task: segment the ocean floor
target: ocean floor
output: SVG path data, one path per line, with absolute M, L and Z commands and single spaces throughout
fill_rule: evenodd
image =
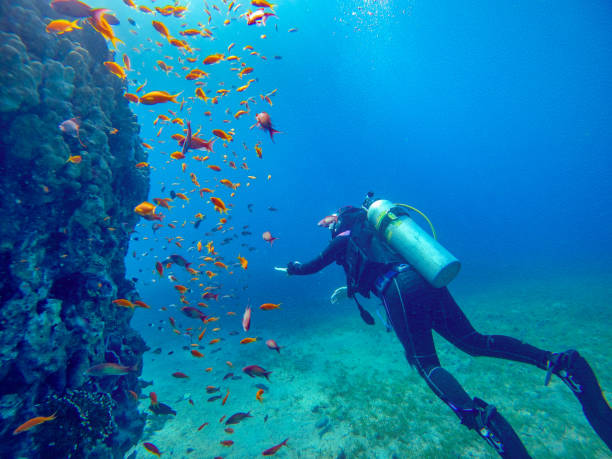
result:
M 163 331 L 151 326 L 142 332 L 152 351 L 146 352 L 142 380 L 155 382 L 142 393 L 156 392 L 159 400 L 177 410 L 177 416 L 154 415 L 148 411 L 149 399 L 140 399 L 140 408 L 149 414 L 142 442 L 133 450 L 133 458 L 151 457 L 141 444 L 149 441 L 158 447 L 164 457 L 189 458 L 260 458 L 262 452 L 288 438 L 287 446 L 280 448 L 275 457 L 294 458 L 493 458 L 498 457 L 478 435 L 461 426 L 451 410 L 437 398 L 405 360 L 402 349 L 393 332 L 386 332 L 371 302 L 369 309 L 376 319 L 375 327 L 363 324 L 352 301 L 333 306 L 319 299 L 321 310 L 316 316 L 299 314 L 300 303 L 267 312 L 283 319 L 274 329 L 257 325 L 255 312 L 252 330 L 245 334 L 240 327 L 241 310 L 235 309 L 231 324 L 214 333 L 215 322 L 210 323 L 198 349 L 206 356 L 197 359 L 189 353 L 192 338 L 173 333 L 166 321 Z M 504 283 L 454 295 L 474 325 L 481 333 L 506 334 L 552 351 L 577 348 L 593 366 L 608 400 L 612 400 L 612 337 L 612 309 L 609 302 L 611 280 L 609 276 L 596 280 L 586 277 L 582 279 Z M 493 404 L 511 423 L 534 458 L 611 458 L 610 453 L 588 424 L 576 399 L 564 384 L 556 378 L 545 388 L 543 371 L 527 365 L 495 359 L 470 357 L 436 336 L 436 342 L 442 364 L 456 376 L 470 394 Z M 234 433 L 226 433 L 221 418 L 239 412 L 250 412 L 252 416 L 233 426 Z M 271 371 L 270 380 L 249 377 L 240 369 L 253 363 Z M 281 346 L 280 354 L 267 348 L 264 342 L 271 337 Z M 178 328 L 201 325 L 198 321 L 180 317 Z M 257 384 L 266 385 L 262 403 L 256 399 Z M 258 336 L 262 339 L 252 344 L 238 344 L 246 336 Z M 171 374 L 180 370 L 190 378 L 178 379 Z M 216 393 L 205 392 L 208 385 L 220 388 Z M 223 338 L 219 343 L 208 345 L 212 338 Z M 233 440 L 232 446 L 222 446 L 223 440 Z M 223 397 L 210 402 L 206 399 L 219 395 Z M 230 371 L 235 376 L 222 380 Z M 229 390 L 226 404 L 221 403 Z

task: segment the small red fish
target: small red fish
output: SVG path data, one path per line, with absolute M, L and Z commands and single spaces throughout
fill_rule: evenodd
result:
M 181 372 L 176 372 L 172 374 L 173 377 L 181 379 L 189 378 L 190 377 Z
M 163 276 L 163 270 L 164 272 L 163 266 L 161 262 L 157 261 L 156 264 L 156 269 L 161 278 L 162 274 Z
M 224 440 L 220 442 L 223 446 L 227 446 L 228 447 L 233 445 L 235 443 L 231 440 Z
M 286 446 L 287 444 L 288 438 L 281 442 L 281 443 L 263 451 L 262 454 L 264 456 L 270 456 L 275 454 L 282 446 Z

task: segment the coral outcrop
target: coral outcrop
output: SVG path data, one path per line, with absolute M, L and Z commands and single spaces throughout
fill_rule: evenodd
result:
M 139 126 L 124 97 L 124 83 L 101 64 L 113 58 L 103 38 L 89 26 L 60 36 L 45 32 L 46 23 L 60 17 L 42 0 L 0 0 L 0 185 L 2 204 L 0 233 L 0 457 L 120 457 L 140 436 L 144 422 L 129 391 L 139 394 L 138 370 L 122 376 L 90 377 L 87 368 L 106 361 L 140 369 L 146 345 L 128 323 L 134 311 L 111 304 L 114 298 L 137 298 L 133 282 L 125 278 L 125 259 L 130 233 L 138 220 L 132 209 L 148 195 L 148 171 L 133 166 L 146 159 L 138 138 Z M 13 429 L 33 416 L 50 416 L 56 410 L 58 418 L 14 437 Z M 80 139 L 61 131 L 58 126 L 65 120 L 77 117 L 80 121 Z M 68 157 L 81 155 L 81 163 L 67 162 Z

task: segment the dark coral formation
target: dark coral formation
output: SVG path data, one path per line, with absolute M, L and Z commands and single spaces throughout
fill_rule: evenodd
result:
M 0 188 L 2 195 L 2 219 L 0 233 L 0 457 L 47 457 L 49 445 L 43 431 L 61 435 L 62 417 L 14 437 L 11 430 L 32 416 L 49 416 L 50 400 L 70 399 L 77 394 L 109 394 L 112 399 L 112 430 L 94 450 L 99 457 L 120 457 L 139 437 L 144 423 L 127 391 L 139 392 L 136 372 L 127 375 L 92 378 L 84 370 L 98 363 L 113 362 L 140 368 L 145 344 L 128 323 L 134 311 L 111 304 L 113 298 L 136 298 L 133 282 L 125 279 L 125 259 L 130 233 L 138 220 L 132 209 L 148 195 L 148 172 L 134 168 L 135 163 L 147 160 L 138 137 L 139 127 L 123 96 L 124 83 L 101 64 L 113 58 L 103 38 L 85 23 L 83 29 L 57 36 L 45 32 L 46 23 L 60 17 L 42 0 L 0 0 Z M 82 146 L 77 138 L 61 132 L 57 125 L 72 117 L 80 117 Z M 80 165 L 66 161 L 73 155 L 83 156 Z M 90 454 L 83 448 L 78 457 Z M 62 452 L 53 457 L 69 457 Z M 92 437 L 91 444 L 102 439 Z M 93 407 L 82 412 L 95 412 Z

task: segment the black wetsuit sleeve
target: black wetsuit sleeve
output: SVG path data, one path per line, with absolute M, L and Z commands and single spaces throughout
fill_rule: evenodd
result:
M 334 238 L 327 247 L 317 257 L 310 261 L 305 263 L 291 262 L 288 266 L 288 275 L 306 275 L 315 273 L 321 270 L 333 262 L 338 260 L 340 255 L 346 252 L 346 247 L 349 238 L 344 236 Z

